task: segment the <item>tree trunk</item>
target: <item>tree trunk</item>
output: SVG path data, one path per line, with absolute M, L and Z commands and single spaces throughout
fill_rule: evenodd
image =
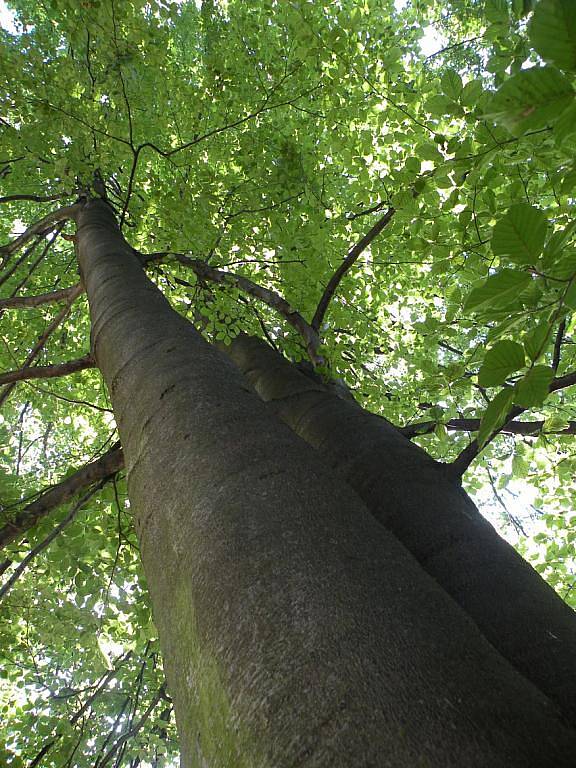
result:
M 78 257 L 90 305 L 94 354 L 109 389 L 125 455 L 129 490 L 181 740 L 183 767 L 261 768 L 370 766 L 458 768 L 571 766 L 576 745 L 574 732 L 564 726 L 549 701 L 500 657 L 472 623 L 387 529 L 380 526 L 351 489 L 330 473 L 314 451 L 277 420 L 250 390 L 238 370 L 172 310 L 120 233 L 110 208 L 101 201 L 90 201 L 78 215 Z
M 513 548 L 498 535 L 494 529 L 480 514 L 468 496 L 442 465 L 404 437 L 388 421 L 366 411 L 350 400 L 343 400 L 301 372 L 261 340 L 243 335 L 234 340 L 229 353 L 263 400 L 273 404 L 274 411 L 301 437 L 317 449 L 330 466 L 355 489 L 377 520 L 393 532 L 422 565 L 469 615 L 494 646 L 524 675 L 560 706 L 572 723 L 576 722 L 576 615 Z

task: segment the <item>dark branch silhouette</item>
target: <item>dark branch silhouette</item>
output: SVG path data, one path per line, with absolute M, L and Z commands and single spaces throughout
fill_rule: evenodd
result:
M 344 276 L 350 269 L 362 253 L 380 233 L 386 226 L 392 218 L 396 210 L 392 206 L 386 212 L 360 240 L 350 250 L 340 266 L 331 277 L 320 300 L 310 325 L 317 333 L 322 323 L 330 302 Z
M 0 374 L 0 385 L 26 380 L 52 378 L 68 375 L 85 369 L 95 367 L 95 363 L 91 355 L 89 354 L 81 358 L 57 364 L 42 366 L 25 367 Z
M 117 442 L 104 454 L 96 460 L 85 465 L 59 483 L 47 489 L 14 516 L 12 521 L 6 522 L 0 530 L 0 549 L 12 543 L 33 526 L 42 518 L 77 494 L 93 484 L 114 477 L 124 466 L 124 459 L 121 446 Z

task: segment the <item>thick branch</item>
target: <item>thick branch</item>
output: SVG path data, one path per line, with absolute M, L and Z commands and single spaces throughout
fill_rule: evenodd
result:
M 35 235 L 40 235 L 57 223 L 65 220 L 74 219 L 75 214 L 81 209 L 78 203 L 73 205 L 64 207 L 52 212 L 33 224 L 21 235 L 5 245 L 0 247 L 0 254 L 10 255 L 18 250 Z
M 48 303 L 53 303 L 66 300 L 75 292 L 82 289 L 79 283 L 70 287 L 38 295 L 26 296 L 17 296 L 4 299 L 0 299 L 0 310 L 4 309 L 19 308 L 33 308 Z
M 51 487 L 30 503 L 9 522 L 0 529 L 0 549 L 11 543 L 36 524 L 43 517 L 84 489 L 93 484 L 102 480 L 110 479 L 124 467 L 124 459 L 121 447 L 118 443 L 98 459 L 85 465 L 59 483 Z
M 93 368 L 95 364 L 92 356 L 89 354 L 81 358 L 62 363 L 45 366 L 24 367 L 20 369 L 6 372 L 0 375 L 0 385 L 26 380 L 42 378 L 53 378 L 68 375 L 89 368 Z
M 279 294 L 254 282 L 248 278 L 238 274 L 224 271 L 211 267 L 203 261 L 190 258 L 182 254 L 172 253 L 162 253 L 142 256 L 147 262 L 169 256 L 193 270 L 198 278 L 224 285 L 231 285 L 259 299 L 281 315 L 299 334 L 304 342 L 311 361 L 316 365 L 323 365 L 323 360 L 318 353 L 320 341 L 317 333 L 297 311 Z
M 357 244 L 352 247 L 340 266 L 330 279 L 319 302 L 310 326 L 317 332 L 318 332 L 322 323 L 330 302 L 342 279 L 356 261 L 361 254 L 380 233 L 386 226 L 392 218 L 396 210 L 392 206 L 373 226 L 366 235 L 359 240 Z

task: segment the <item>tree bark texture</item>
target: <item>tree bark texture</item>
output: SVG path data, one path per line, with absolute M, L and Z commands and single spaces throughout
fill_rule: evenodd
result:
M 328 470 L 314 451 L 277 420 L 251 390 L 238 370 L 170 307 L 120 233 L 111 210 L 103 201 L 91 201 L 78 213 L 78 258 L 90 305 L 93 351 L 111 395 L 125 456 L 129 496 L 135 512 L 143 559 L 177 719 L 184 768 L 268 768 L 369 766 L 457 768 L 570 766 L 576 745 L 574 732 L 563 724 L 549 701 L 494 650 L 475 626 L 394 537 L 373 518 L 355 493 Z
M 494 529 L 480 514 L 466 493 L 445 471 L 445 467 L 403 436 L 387 421 L 364 410 L 353 401 L 341 399 L 304 374 L 260 339 L 241 335 L 234 340 L 229 353 L 263 400 L 273 405 L 275 413 L 301 437 L 317 449 L 330 466 L 355 489 L 377 520 L 393 532 L 426 570 L 470 616 L 493 645 L 520 671 L 560 707 L 574 725 L 576 721 L 576 615 L 540 576 Z

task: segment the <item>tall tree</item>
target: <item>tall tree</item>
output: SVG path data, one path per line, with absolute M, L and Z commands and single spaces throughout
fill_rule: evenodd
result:
M 573 507 L 574 260 L 572 215 L 575 39 L 568 0 L 529 2 L 263 3 L 54 2 L 48 7 L 20 0 L 4 9 L 1 56 L 2 148 L 0 154 L 2 363 L 2 562 L 3 760 L 7 765 L 82 766 L 169 764 L 175 754 L 174 705 L 185 759 L 189 764 L 371 764 L 570 765 L 571 732 L 560 722 L 573 708 L 572 613 L 480 519 L 457 487 L 460 477 L 488 515 L 505 512 L 504 529 L 569 604 L 573 602 Z M 247 391 L 249 383 L 191 328 L 192 321 L 208 342 L 229 343 L 242 329 L 310 369 L 303 397 L 276 403 L 280 416 L 318 450 L 308 449 Z M 242 366 L 266 400 L 279 400 L 293 367 L 258 385 L 254 366 Z M 362 451 L 369 436 L 387 471 L 387 489 Z M 167 687 L 140 562 L 142 554 L 164 652 Z M 305 401 L 324 402 L 327 388 L 346 396 L 308 414 Z M 402 460 L 417 478 L 403 494 Z M 129 502 L 123 477 L 124 460 L 129 471 Z M 473 523 L 460 524 L 465 507 Z M 393 510 L 383 498 L 394 490 Z

